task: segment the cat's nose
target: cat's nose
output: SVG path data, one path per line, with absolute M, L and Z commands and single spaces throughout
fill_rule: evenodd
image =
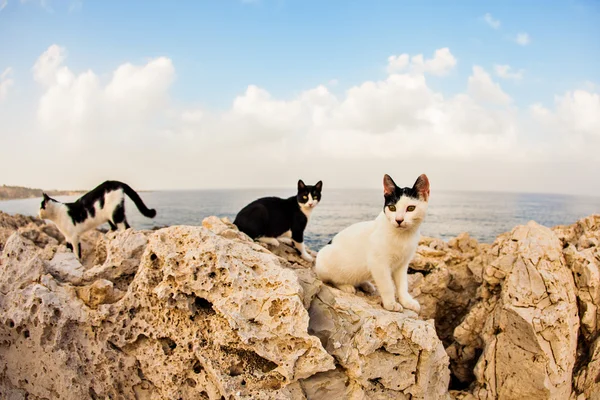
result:
M 400 225 L 402 224 L 404 220 L 402 219 L 396 219 L 397 224 Z

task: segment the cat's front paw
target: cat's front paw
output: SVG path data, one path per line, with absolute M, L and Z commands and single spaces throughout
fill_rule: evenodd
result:
M 308 262 L 313 262 L 313 257 L 309 254 L 305 252 L 301 254 L 301 258 Z
M 410 310 L 414 311 L 418 314 L 420 310 L 420 303 L 411 297 L 406 297 L 408 298 L 402 298 L 400 299 L 400 303 L 406 308 Z
M 395 301 L 391 302 L 383 302 L 383 306 L 386 310 L 390 311 L 399 312 L 403 311 L 403 308 L 401 304 Z

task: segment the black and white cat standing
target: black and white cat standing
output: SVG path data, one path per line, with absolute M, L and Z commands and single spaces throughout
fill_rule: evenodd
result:
M 353 293 L 356 286 L 372 287 L 368 281 L 373 279 L 381 296 L 384 308 L 391 311 L 401 311 L 403 307 L 419 312 L 421 305 L 409 294 L 407 276 L 408 266 L 418 246 L 420 235 L 420 226 L 426 214 L 430 192 L 430 184 L 425 174 L 419 176 L 412 188 L 399 188 L 388 174 L 383 178 L 384 194 L 384 203 L 383 210 L 375 220 L 357 223 L 339 232 L 328 245 L 324 246 L 317 255 L 315 270 L 320 279 L 336 286 L 341 290 Z
M 244 207 L 237 215 L 234 223 L 240 230 L 254 239 L 277 247 L 280 242 L 293 246 L 297 249 L 304 260 L 311 262 L 313 258 L 306 250 L 303 242 L 305 229 L 312 212 L 321 199 L 322 184 L 321 180 L 315 186 L 305 185 L 303 181 L 298 180 L 297 195 L 286 199 L 275 197 L 267 197 L 256 200 Z
M 82 234 L 107 222 L 113 231 L 122 228 L 126 229 L 130 227 L 125 216 L 124 200 L 126 195 L 132 200 L 143 215 L 150 218 L 154 218 L 157 212 L 153 209 L 148 209 L 138 194 L 127 184 L 116 181 L 106 181 L 74 202 L 70 203 L 63 203 L 51 198 L 44 193 L 39 212 L 40 218 L 50 220 L 56 224 L 60 232 L 65 236 L 68 248 L 72 250 L 81 258 L 81 248 L 79 240 Z

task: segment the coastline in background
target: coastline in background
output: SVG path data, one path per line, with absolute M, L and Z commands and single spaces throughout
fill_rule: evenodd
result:
M 0 200 L 10 200 L 19 199 L 36 198 L 41 197 L 43 192 L 47 193 L 50 196 L 77 196 L 86 192 L 78 190 L 44 190 L 36 188 L 32 188 L 17 186 L 2 185 L 0 188 Z
M 600 198 L 594 197 L 545 194 L 529 194 L 439 191 L 432 193 L 428 214 L 421 228 L 421 234 L 447 240 L 465 231 L 481 242 L 490 243 L 500 234 L 510 230 L 515 226 L 532 220 L 549 227 L 573 223 L 583 217 L 600 212 Z M 154 220 L 143 217 L 127 197 L 126 210 L 128 219 L 133 228 L 144 229 L 173 225 L 200 225 L 205 217 L 215 215 L 233 220 L 240 209 L 251 201 L 264 196 L 290 197 L 294 190 L 276 189 L 232 189 L 227 190 L 163 191 L 142 192 L 141 196 L 148 207 L 157 209 L 158 215 Z M 374 219 L 382 209 L 383 198 L 379 189 L 331 189 L 323 192 L 322 200 L 313 213 L 305 232 L 305 241 L 311 249 L 318 250 L 330 240 L 337 232 L 355 222 Z M 41 198 L 0 201 L 0 210 L 12 214 L 37 215 Z M 80 196 L 55 196 L 59 201 L 73 201 Z

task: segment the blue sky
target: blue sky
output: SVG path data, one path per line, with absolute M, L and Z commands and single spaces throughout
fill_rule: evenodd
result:
M 180 148 L 212 148 L 213 163 L 233 154 L 240 164 L 225 171 L 219 180 L 196 171 L 185 181 L 154 170 L 153 180 L 131 173 L 121 174 L 152 188 L 178 188 L 267 185 L 284 186 L 293 175 L 269 171 L 269 165 L 287 161 L 297 173 L 320 176 L 316 168 L 344 165 L 352 179 L 324 173 L 337 187 L 368 185 L 397 158 L 410 164 L 408 175 L 430 168 L 446 188 L 600 194 L 599 183 L 582 187 L 569 177 L 584 176 L 599 165 L 588 149 L 599 144 L 600 126 L 596 116 L 600 102 L 600 1 L 287 1 L 283 0 L 227 1 L 112 1 L 0 0 L 0 74 L 10 83 L 0 88 L 0 117 L 9 122 L 0 131 L 0 147 L 9 148 L 26 139 L 40 144 L 39 164 L 58 158 L 40 150 L 51 143 L 61 150 L 61 160 L 80 159 L 85 151 L 106 152 L 118 145 L 123 156 L 114 155 L 115 168 L 102 172 L 87 165 L 76 178 L 41 178 L 33 167 L 10 177 L 7 183 L 69 187 L 92 186 L 92 180 L 120 174 L 138 139 L 144 139 L 144 152 L 172 161 L 176 171 L 186 171 L 200 153 L 181 153 Z M 411 63 L 391 71 L 389 56 L 418 56 L 435 60 L 439 49 L 447 49 L 451 63 L 436 71 Z M 274 158 L 263 165 L 230 147 L 230 143 L 247 143 L 248 138 Z M 115 101 L 106 100 L 114 80 L 132 94 L 119 109 L 127 115 L 141 110 L 137 118 L 116 117 Z M 247 162 L 255 166 L 262 179 L 249 183 L 249 174 L 237 181 L 235 169 Z M 499 169 L 507 172 L 473 186 L 473 168 L 495 175 Z M 120 66 L 133 65 L 120 81 L 114 77 Z M 47 80 L 35 76 L 34 64 L 45 68 Z M 444 179 L 449 162 L 456 166 L 453 179 Z M 61 66 L 69 71 L 67 82 L 59 80 Z M 69 171 L 68 161 L 58 161 L 57 170 Z M 89 72 L 93 78 L 87 84 L 76 83 Z M 511 66 L 504 77 L 498 66 Z M 0 153 L 7 163 L 15 156 Z M 57 62 L 40 64 L 44 56 Z M 527 40 L 518 43 L 517 36 L 526 34 Z M 93 112 L 102 103 L 102 114 Z M 98 121 L 111 120 L 100 128 Z M 140 101 L 147 95 L 153 102 Z
M 431 53 L 439 47 L 449 47 L 459 60 L 453 80 L 433 81 L 431 85 L 450 94 L 462 90 L 473 63 L 490 68 L 493 64 L 506 64 L 526 70 L 531 79 L 513 84 L 506 88 L 519 104 L 548 100 L 556 93 L 583 85 L 585 81 L 600 82 L 600 2 L 594 1 L 376 1 L 287 1 L 279 0 L 174 2 L 168 1 L 127 1 L 75 2 L 47 0 L 47 8 L 32 0 L 23 4 L 9 0 L 0 17 L 0 48 L 3 60 L 25 75 L 39 54 L 54 42 L 68 48 L 70 64 L 74 70 L 97 69 L 105 72 L 126 61 L 139 61 L 158 56 L 170 57 L 177 67 L 177 80 L 173 87 L 173 95 L 183 101 L 199 102 L 209 107 L 226 107 L 237 94 L 250 83 L 263 87 L 279 97 L 291 97 L 300 90 L 334 79 L 339 81 L 338 91 L 366 80 L 385 76 L 384 63 L 389 55 L 401 53 Z M 527 32 L 533 41 L 527 46 L 516 45 L 513 38 L 520 32 Z M 482 19 L 487 12 L 502 25 L 493 30 Z

